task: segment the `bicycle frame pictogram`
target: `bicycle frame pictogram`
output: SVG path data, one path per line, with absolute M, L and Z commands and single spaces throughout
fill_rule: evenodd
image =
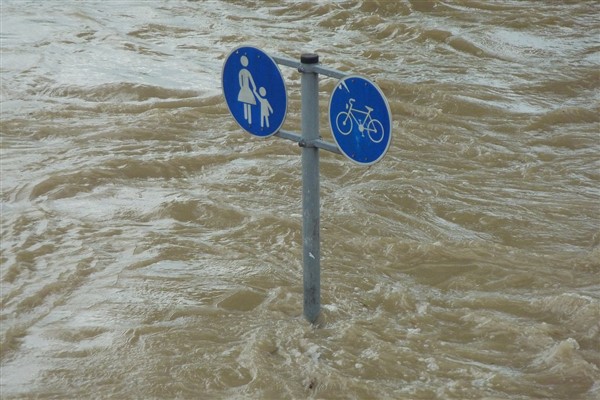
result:
M 372 118 L 371 113 L 374 109 L 368 106 L 365 106 L 366 111 L 364 111 L 354 108 L 355 99 L 351 98 L 346 105 L 347 111 L 341 111 L 336 117 L 336 124 L 337 128 L 342 135 L 348 135 L 354 129 L 354 123 L 356 123 L 359 131 L 364 138 L 366 131 L 370 140 L 375 143 L 380 143 L 384 137 L 384 130 L 383 125 L 379 120 Z M 356 114 L 361 114 L 365 117 L 361 119 L 357 118 Z

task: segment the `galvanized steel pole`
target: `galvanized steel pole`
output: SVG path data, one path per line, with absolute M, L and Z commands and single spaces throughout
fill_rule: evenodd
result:
M 318 74 L 312 69 L 319 59 L 317 54 L 302 54 L 299 70 L 301 74 L 301 129 L 302 139 L 299 144 L 303 147 L 302 151 L 303 209 L 303 275 L 304 297 L 303 309 L 305 318 L 312 323 L 316 321 L 320 312 L 320 214 L 319 171 L 319 148 L 312 143 L 319 138 L 319 112 L 318 89 Z

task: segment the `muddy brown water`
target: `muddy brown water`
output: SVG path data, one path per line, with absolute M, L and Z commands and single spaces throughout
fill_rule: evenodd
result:
M 1 391 L 3 399 L 118 398 L 297 399 L 596 399 L 600 397 L 600 4 L 595 1 L 179 1 L 1 1 L 1 61 Z M 285 139 L 256 139 L 240 130 L 226 108 L 220 89 L 221 68 L 227 54 L 239 45 L 255 45 L 274 55 L 298 58 L 302 52 L 317 52 L 325 66 L 370 77 L 387 96 L 394 119 L 394 140 L 384 160 L 366 169 L 330 152 L 321 154 L 322 319 L 315 327 L 302 318 L 301 209 L 300 148 Z M 282 66 L 291 101 L 284 129 L 300 130 L 299 73 Z M 335 79 L 320 79 L 321 135 L 331 141 L 326 110 Z

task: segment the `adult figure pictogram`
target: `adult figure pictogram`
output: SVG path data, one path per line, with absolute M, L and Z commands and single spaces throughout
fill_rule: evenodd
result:
M 241 63 L 244 68 L 240 69 L 238 78 L 240 89 L 237 100 L 243 103 L 244 109 L 244 118 L 249 122 L 247 123 L 252 124 L 252 112 L 251 107 L 256 104 L 256 99 L 254 93 L 256 93 L 256 85 L 250 71 L 246 68 L 249 64 L 248 58 L 245 55 L 240 58 Z

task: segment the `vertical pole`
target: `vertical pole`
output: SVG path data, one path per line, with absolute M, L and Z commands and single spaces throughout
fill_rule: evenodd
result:
M 316 321 L 320 312 L 320 204 L 319 181 L 319 152 L 317 147 L 310 145 L 312 141 L 319 138 L 318 74 L 303 67 L 312 64 L 317 64 L 319 59 L 317 54 L 301 54 L 301 103 L 302 153 L 302 175 L 303 189 L 302 193 L 303 207 L 303 276 L 304 298 L 303 309 L 305 318 L 312 323 Z

